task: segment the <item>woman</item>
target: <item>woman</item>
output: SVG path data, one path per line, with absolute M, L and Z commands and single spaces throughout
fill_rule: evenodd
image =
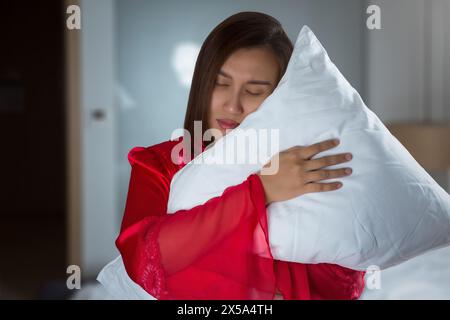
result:
M 132 169 L 125 211 L 120 234 L 116 242 L 129 276 L 156 299 L 358 299 L 364 287 L 364 273 L 329 264 L 310 265 L 273 260 L 269 245 L 266 207 L 270 202 L 287 200 L 309 192 L 333 191 L 341 187 L 340 183 L 321 183 L 320 180 L 343 177 L 351 174 L 343 169 L 327 170 L 325 167 L 349 161 L 345 153 L 311 160 L 314 155 L 337 146 L 336 141 L 325 141 L 311 146 L 291 148 L 279 153 L 279 171 L 273 175 L 252 174 L 243 183 L 227 188 L 221 195 L 191 209 L 167 214 L 167 204 L 171 179 L 191 158 L 183 152 L 179 155 L 184 161 L 174 163 L 171 159 L 172 148 L 188 139 L 186 134 L 183 139 L 168 141 L 146 148 L 136 147 L 129 152 L 129 159 Z M 194 121 L 202 121 L 204 130 L 217 129 L 216 139 L 239 125 L 247 115 L 255 111 L 273 91 L 286 69 L 293 47 L 278 21 L 268 15 L 252 12 L 242 12 L 230 17 L 217 26 L 205 40 L 197 60 L 184 125 L 190 136 L 194 137 Z M 264 237 L 253 237 L 257 228 Z M 208 143 L 201 143 L 201 151 L 207 147 Z M 259 254 L 251 253 L 256 246 Z M 185 143 L 192 147 L 196 143 Z

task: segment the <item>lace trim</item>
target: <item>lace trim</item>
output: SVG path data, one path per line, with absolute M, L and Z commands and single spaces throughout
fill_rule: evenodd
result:
M 169 294 L 166 287 L 166 276 L 161 260 L 160 250 L 158 242 L 158 236 L 163 220 L 156 216 L 148 217 L 148 222 L 146 225 L 147 229 L 142 240 L 143 242 L 143 247 L 141 261 L 142 279 L 141 277 L 143 289 L 158 299 L 169 299 Z

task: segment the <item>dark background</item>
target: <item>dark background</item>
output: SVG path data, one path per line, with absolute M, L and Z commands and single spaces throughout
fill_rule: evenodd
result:
M 64 14 L 63 1 L 24 1 L 2 0 L 0 4 L 0 144 L 1 148 L 0 165 L 1 174 L 0 193 L 0 254 L 0 297 L 15 298 L 32 298 L 38 296 L 50 281 L 65 278 L 65 136 L 64 105 L 65 101 L 64 62 Z

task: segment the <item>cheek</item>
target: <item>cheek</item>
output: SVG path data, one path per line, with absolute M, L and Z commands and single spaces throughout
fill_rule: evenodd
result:
M 249 114 L 257 110 L 264 101 L 266 97 L 264 96 L 260 97 L 248 97 L 246 102 L 244 105 L 245 115 Z
M 222 99 L 221 94 L 216 91 L 213 91 L 211 98 L 210 109 L 211 107 L 211 114 L 218 110 L 220 107 Z
M 215 120 L 219 114 L 221 103 L 222 100 L 221 95 L 214 91 L 211 97 L 209 117 L 209 128 L 218 128 L 218 124 Z
M 210 110 L 210 114 L 219 113 L 219 114 L 222 112 L 224 104 L 226 103 L 227 99 L 227 93 L 223 90 L 214 90 L 211 97 Z

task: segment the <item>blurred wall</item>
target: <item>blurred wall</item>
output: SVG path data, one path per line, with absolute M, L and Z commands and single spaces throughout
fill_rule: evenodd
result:
M 76 219 L 71 219 L 72 223 L 78 219 L 80 225 L 80 239 L 70 240 L 78 243 L 78 249 L 74 244 L 71 250 L 78 251 L 70 253 L 70 259 L 69 264 L 81 264 L 84 277 L 95 277 L 102 267 L 118 254 L 114 244 L 119 228 L 119 224 L 116 219 L 118 210 L 116 206 L 117 181 L 114 157 L 117 144 L 116 130 L 115 89 L 116 68 L 115 35 L 115 2 L 111 0 L 81 0 L 82 16 L 82 26 L 79 35 L 79 44 L 75 47 L 73 56 L 79 66 L 80 104 L 80 150 L 71 155 L 72 160 L 79 161 L 81 201 L 80 216 Z
M 365 3 L 375 4 L 380 7 L 382 29 L 370 31 L 365 28 L 367 49 L 366 84 L 366 95 L 368 104 L 381 119 L 387 122 L 432 120 L 436 122 L 450 121 L 450 90 L 450 57 L 450 23 L 447 19 L 450 15 L 450 0 L 372 0 Z
M 400 122 L 428 122 L 436 124 L 450 123 L 450 53 L 450 22 L 448 18 L 450 14 L 450 0 L 372 0 L 366 1 L 365 8 L 370 4 L 377 4 L 381 11 L 381 30 L 369 30 L 364 27 L 366 50 L 364 78 L 366 101 L 370 107 L 385 124 Z M 450 192 L 450 171 L 434 170 L 429 174 L 445 189 Z M 450 149 L 448 144 L 438 147 Z

